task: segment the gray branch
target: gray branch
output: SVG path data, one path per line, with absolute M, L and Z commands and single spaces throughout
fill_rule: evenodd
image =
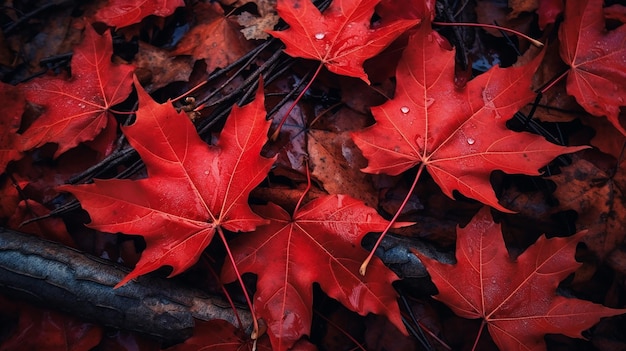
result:
M 112 289 L 129 271 L 107 261 L 86 254 L 59 244 L 24 234 L 0 228 L 0 293 L 62 311 L 102 325 L 143 333 L 168 343 L 179 342 L 191 336 L 195 318 L 204 320 L 223 319 L 237 325 L 235 314 L 229 304 L 221 298 L 209 296 L 200 291 L 178 285 L 174 281 L 149 275 L 143 276 L 117 289 Z M 249 311 L 238 307 L 237 312 L 246 328 L 252 323 Z

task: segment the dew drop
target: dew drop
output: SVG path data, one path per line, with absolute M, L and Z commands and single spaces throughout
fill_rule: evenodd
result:
M 428 108 L 435 102 L 435 99 L 433 98 L 427 98 L 425 101 L 425 107 Z
M 206 169 L 204 172 L 205 175 L 208 175 L 209 173 L 208 169 L 207 171 Z
M 320 40 L 324 39 L 325 38 L 325 34 L 323 33 L 317 33 L 314 35 L 315 39 Z
M 87 106 L 85 104 L 81 103 L 79 103 L 78 106 L 82 109 L 83 109 Z
M 476 141 L 472 138 L 468 138 L 467 141 L 467 142 L 469 145 L 473 145 L 475 142 Z
M 400 109 L 400 110 L 403 114 L 407 114 L 410 110 L 409 107 L 405 106 L 402 106 Z

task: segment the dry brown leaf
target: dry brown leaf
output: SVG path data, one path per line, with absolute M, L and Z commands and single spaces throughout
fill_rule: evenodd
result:
M 210 4 L 202 3 L 198 3 L 194 8 L 194 13 L 200 22 L 190 30 L 182 39 L 172 53 L 174 55 L 190 55 L 198 60 L 204 59 L 207 66 L 207 72 L 211 72 L 218 68 L 222 68 L 235 61 L 249 51 L 252 47 L 250 43 L 244 38 L 235 19 L 224 16 L 223 10 L 219 4 L 215 3 Z
M 553 195 L 560 201 L 558 211 L 569 210 L 575 210 L 578 214 L 576 230 L 589 230 L 588 234 L 583 237 L 583 242 L 597 255 L 600 260 L 604 260 L 615 248 L 623 242 L 626 231 L 626 209 L 622 203 L 623 195 L 623 190 L 617 182 L 608 174 L 594 164 L 574 154 L 572 155 L 573 163 L 567 167 L 563 167 L 561 174 L 549 178 L 558 185 Z
M 346 194 L 362 201 L 368 206 L 375 207 L 378 203 L 376 193 L 370 180 L 370 176 L 360 171 L 367 163 L 356 146 L 351 139 L 349 132 L 341 132 L 337 133 L 319 130 L 309 130 L 307 146 L 312 175 L 321 182 L 324 189 L 331 194 Z
M 139 50 L 133 61 L 136 68 L 135 73 L 140 81 L 147 91 L 153 91 L 165 86 L 171 82 L 182 81 L 188 81 L 193 68 L 193 60 L 188 57 L 172 57 L 169 52 L 141 41 L 139 43 Z
M 509 15 L 509 18 L 516 18 L 520 13 L 525 12 L 530 12 L 534 11 L 538 8 L 539 4 L 539 0 L 508 0 L 508 4 L 512 11 Z
M 244 12 L 238 16 L 238 23 L 244 27 L 241 31 L 247 40 L 266 40 L 269 36 L 268 31 L 273 30 L 275 25 L 277 24 L 280 18 L 276 13 L 269 13 L 265 16 L 259 17 L 253 15 L 248 12 Z

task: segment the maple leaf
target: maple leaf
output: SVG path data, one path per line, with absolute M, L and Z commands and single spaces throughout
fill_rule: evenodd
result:
M 10 85 L 4 83 L 0 83 L 0 174 L 4 173 L 6 167 L 9 162 L 20 158 L 22 153 L 18 150 L 19 144 L 20 136 L 17 132 L 20 126 L 21 118 L 25 108 L 25 98 L 22 91 Z
M 218 226 L 231 231 L 250 231 L 266 221 L 251 211 L 247 202 L 250 191 L 264 179 L 274 160 L 260 157 L 260 151 L 266 140 L 270 122 L 265 120 L 263 92 L 261 83 L 254 102 L 242 108 L 234 107 L 215 146 L 208 145 L 200 139 L 193 125 L 184 112 L 177 112 L 170 103 L 158 104 L 136 83 L 139 101 L 136 121 L 133 125 L 121 128 L 129 142 L 137 151 L 146 165 L 148 178 L 139 180 L 95 180 L 94 184 L 74 186 L 63 186 L 58 189 L 73 193 L 89 213 L 92 220 L 90 227 L 107 232 L 121 232 L 141 235 L 145 238 L 147 246 L 135 268 L 118 285 L 122 285 L 131 279 L 166 265 L 174 268 L 170 276 L 178 274 L 194 263 L 211 240 Z
M 439 291 L 434 298 L 445 303 L 460 317 L 472 319 L 480 318 L 484 320 L 493 339 L 501 350 L 545 350 L 544 334 L 564 334 L 570 337 L 582 338 L 581 332 L 596 324 L 601 318 L 626 313 L 626 309 L 612 309 L 586 301 L 556 295 L 556 289 L 560 282 L 581 265 L 574 260 L 575 249 L 584 232 L 568 237 L 547 239 L 544 235 L 514 260 L 510 257 L 504 244 L 499 224 L 493 222 L 488 208 L 484 207 L 465 228 L 457 228 L 456 265 L 444 264 L 423 255 L 416 253 L 425 265 Z
M 384 230 L 389 223 L 362 202 L 345 195 L 329 195 L 311 201 L 291 216 L 280 207 L 272 203 L 255 207 L 255 211 L 270 220 L 270 224 L 257 229 L 254 235 L 237 238 L 230 244 L 239 270 L 259 274 L 254 304 L 255 312 L 268 323 L 268 331 L 274 350 L 286 350 L 303 335 L 310 332 L 312 315 L 313 283 L 318 281 L 322 290 L 348 308 L 363 315 L 368 313 L 385 314 L 399 329 L 404 330 L 396 300 L 397 294 L 390 284 L 399 278 L 384 266 L 377 258 L 370 266 L 370 273 L 366 278 L 360 275 L 357 270 L 368 252 L 361 248 L 361 240 L 367 232 Z M 225 281 L 232 281 L 235 277 L 233 269 L 227 266 L 222 274 Z
M 185 6 L 184 0 L 155 0 L 151 1 L 141 0 L 108 0 L 107 5 L 99 9 L 94 17 L 96 21 L 103 22 L 112 27 L 125 27 L 139 22 L 149 15 L 153 15 L 161 17 L 166 17 L 174 13 L 176 8 Z
M 130 65 L 117 65 L 110 62 L 113 53 L 111 34 L 107 31 L 100 37 L 91 26 L 87 26 L 82 43 L 75 48 L 71 64 L 72 77 L 68 79 L 50 76 L 34 80 L 23 86 L 26 98 L 33 103 L 44 106 L 46 111 L 23 133 L 24 142 L 22 147 L 25 151 L 50 142 L 59 144 L 55 157 L 83 142 L 92 140 L 106 128 L 114 128 L 115 121 L 109 110 L 113 106 L 125 100 L 132 90 L 132 82 L 131 75 L 134 67 Z
M 197 320 L 193 331 L 193 335 L 182 343 L 165 349 L 167 351 L 195 351 L 199 350 L 206 351 L 250 351 L 254 350 L 263 351 L 272 351 L 268 338 L 264 337 L 256 344 L 256 348 L 253 347 L 253 341 L 241 330 L 224 320 L 216 319 L 208 321 Z
M 622 133 L 626 136 L 626 131 L 619 121 L 620 106 L 626 106 L 625 98 L 626 94 L 626 26 L 622 25 L 614 30 L 609 31 L 605 29 L 602 0 L 586 0 L 577 2 L 571 1 L 566 2 L 564 20 L 559 29 L 560 49 L 560 54 L 563 60 L 571 67 L 567 79 L 567 92 L 575 97 L 578 103 L 588 112 L 596 116 L 606 116 L 611 123 Z
M 216 3 L 211 4 L 199 3 L 194 6 L 194 12 L 201 21 L 198 25 L 194 26 L 181 40 L 172 54 L 175 55 L 190 55 L 197 59 L 204 59 L 207 65 L 207 72 L 211 72 L 218 68 L 223 68 L 240 58 L 249 51 L 252 47 L 251 43 L 247 41 L 239 30 L 239 26 L 235 20 L 224 16 L 224 12 L 220 5 Z
M 397 82 L 395 97 L 382 105 L 371 109 L 377 123 L 353 135 L 353 139 L 368 160 L 368 165 L 363 172 L 397 175 L 419 164 L 426 169 L 447 196 L 452 198 L 454 189 L 466 196 L 480 201 L 501 211 L 511 212 L 499 205 L 489 180 L 491 171 L 498 169 L 508 173 L 539 175 L 538 169 L 560 154 L 577 151 L 586 147 L 563 147 L 547 142 L 543 137 L 527 133 L 516 133 L 506 128 L 506 120 L 535 96 L 530 89 L 531 79 L 541 57 L 524 66 L 507 68 L 494 67 L 471 81 L 463 89 L 456 89 L 454 82 L 454 52 L 442 49 L 437 43 L 438 34 L 423 26 L 411 37 L 396 70 Z
M 407 29 L 417 24 L 420 20 L 398 20 L 383 26 L 375 28 L 370 28 L 370 23 L 376 4 L 381 0 L 351 0 L 333 1 L 323 14 L 316 8 L 310 0 L 279 0 L 277 4 L 277 10 L 279 14 L 290 26 L 287 30 L 269 32 L 275 37 L 280 39 L 286 46 L 285 53 L 291 56 L 322 61 L 329 71 L 342 75 L 360 78 L 369 84 L 369 80 L 362 66 L 365 60 L 372 57 L 380 52 L 397 37 Z

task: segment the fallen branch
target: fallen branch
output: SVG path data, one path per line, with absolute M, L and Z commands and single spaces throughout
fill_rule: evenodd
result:
M 222 319 L 237 325 L 236 318 L 231 306 L 221 298 L 208 296 L 201 291 L 177 285 L 174 281 L 149 275 L 143 276 L 117 289 L 112 289 L 129 271 L 112 263 L 53 242 L 46 241 L 26 234 L 0 228 L 0 293 L 62 311 L 102 325 L 139 332 L 156 338 L 166 343 L 177 343 L 191 336 L 195 318 L 205 320 Z M 249 311 L 238 307 L 237 312 L 244 326 L 249 326 L 251 322 Z

